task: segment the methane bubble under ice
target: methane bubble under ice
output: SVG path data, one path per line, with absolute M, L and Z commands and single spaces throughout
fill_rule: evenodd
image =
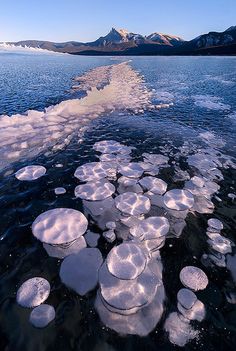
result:
M 122 212 L 131 215 L 138 215 L 148 213 L 150 209 L 151 205 L 150 200 L 145 196 L 141 195 L 131 192 L 127 192 L 120 195 L 115 198 L 115 204 L 118 209 Z
M 17 303 L 23 307 L 27 307 L 30 308 L 38 306 L 44 302 L 48 297 L 50 293 L 50 286 L 49 282 L 45 279 L 40 277 L 35 277 L 30 279 L 29 279 L 23 283 L 20 287 L 17 292 L 17 296 L 16 297 Z
M 181 270 L 180 275 L 180 279 L 183 285 L 188 288 L 194 291 L 203 290 L 205 289 L 208 284 L 208 279 L 206 275 L 200 268 L 193 266 L 186 266 Z
M 43 304 L 39 306 L 34 308 L 31 313 L 30 316 L 30 322 L 34 327 L 38 328 L 42 328 L 46 327 L 49 323 L 53 321 L 55 317 L 55 311 L 54 307 L 47 304 Z
M 111 196 L 115 191 L 115 189 L 114 185 L 107 181 L 103 181 L 99 180 L 101 181 L 89 182 L 85 184 L 79 185 L 75 188 L 75 196 L 85 200 L 89 200 L 96 201 L 103 200 Z
M 32 225 L 32 231 L 35 237 L 42 242 L 53 245 L 58 245 L 68 243 L 73 241 L 77 239 L 84 234 L 88 226 L 88 222 L 86 218 L 82 213 L 78 211 L 73 209 L 63 208 L 57 208 L 45 212 L 38 216 L 35 220 Z
M 43 176 L 46 172 L 46 168 L 42 166 L 34 165 L 30 165 L 32 166 L 27 166 L 22 168 L 15 173 L 15 176 L 18 180 L 23 181 L 30 181 L 35 180 Z
M 107 264 L 109 272 L 111 273 L 116 277 L 120 279 L 134 279 L 143 272 L 146 265 L 146 258 L 141 249 L 137 245 L 127 243 L 123 243 L 113 248 L 109 253 L 107 257 Z
M 97 284 L 98 280 L 98 273 L 99 269 L 102 264 L 103 260 L 101 253 L 97 248 L 85 248 L 79 252 L 79 253 L 67 256 L 63 261 L 60 268 L 60 277 L 62 282 L 68 287 L 76 292 L 83 297 L 87 293 L 95 288 Z

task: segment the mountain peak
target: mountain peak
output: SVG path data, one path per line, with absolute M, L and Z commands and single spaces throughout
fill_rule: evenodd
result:
M 236 26 L 232 26 L 227 29 L 224 31 L 226 32 L 234 30 L 236 30 Z

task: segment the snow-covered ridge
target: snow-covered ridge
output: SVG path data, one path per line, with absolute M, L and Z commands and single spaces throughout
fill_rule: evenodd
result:
M 152 93 L 147 90 L 144 85 L 141 76 L 127 63 L 121 63 L 108 66 L 100 67 L 93 69 L 80 78 L 83 82 L 84 89 L 87 89 L 87 95 L 83 98 L 64 101 L 54 106 L 49 107 L 43 112 L 31 110 L 24 115 L 17 114 L 12 116 L 0 116 L 0 144 L 1 152 L 0 169 L 15 161 L 38 155 L 38 154 L 61 149 L 68 144 L 75 134 L 81 135 L 90 121 L 105 113 L 127 110 L 132 113 L 142 113 L 144 110 L 156 108 L 151 103 L 151 99 Z

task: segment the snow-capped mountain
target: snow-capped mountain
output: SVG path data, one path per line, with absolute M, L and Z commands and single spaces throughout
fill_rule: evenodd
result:
M 190 41 L 185 41 L 181 38 L 177 36 L 155 32 L 147 36 L 131 32 L 125 29 L 120 29 L 112 28 L 110 32 L 106 35 L 101 37 L 94 41 L 85 43 L 73 41 L 62 43 L 56 43 L 47 41 L 29 40 L 11 43 L 6 43 L 18 46 L 24 46 L 44 49 L 58 52 L 62 52 L 74 54 L 93 55 L 190 55 L 198 54 L 202 55 L 211 54 L 236 54 L 236 26 L 232 26 L 223 32 L 211 32 L 201 35 Z
M 165 34 L 155 32 L 147 36 L 146 38 L 151 41 L 158 42 L 159 44 L 170 45 L 178 45 L 184 41 L 183 39 L 177 36 L 176 36 Z

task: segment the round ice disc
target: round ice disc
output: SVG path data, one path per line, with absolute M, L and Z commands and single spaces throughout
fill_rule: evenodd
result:
M 63 208 L 57 208 L 45 212 L 39 215 L 35 220 L 32 225 L 33 235 L 42 242 L 55 245 L 59 244 L 68 243 L 78 238 L 84 234 L 88 226 L 88 222 L 86 218 L 82 213 L 78 211 L 73 209 Z
M 164 195 L 164 203 L 168 208 L 181 211 L 189 209 L 193 206 L 194 202 L 194 198 L 192 194 L 189 191 L 185 190 L 178 189 L 174 189 L 169 191 Z
M 107 264 L 109 272 L 119 279 L 134 279 L 143 272 L 146 265 L 146 261 L 147 261 L 146 257 L 140 248 L 136 244 L 123 243 L 118 246 L 114 247 L 109 253 L 107 257 Z

